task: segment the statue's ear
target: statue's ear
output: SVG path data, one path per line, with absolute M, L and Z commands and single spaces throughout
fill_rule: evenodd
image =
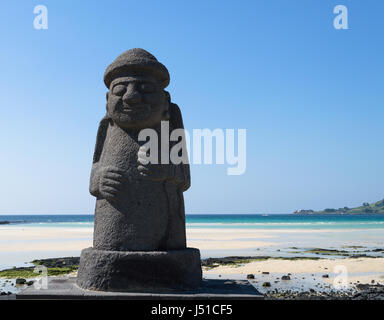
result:
M 106 103 L 107 101 L 106 106 L 106 110 L 108 113 L 108 103 L 109 95 L 109 91 L 107 91 L 106 94 Z
M 163 115 L 163 120 L 170 120 L 170 114 L 169 109 L 171 102 L 171 98 L 169 92 L 164 90 L 165 100 L 165 109 Z

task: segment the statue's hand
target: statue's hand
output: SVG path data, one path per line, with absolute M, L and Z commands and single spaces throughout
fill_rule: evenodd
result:
M 143 178 L 154 181 L 158 181 L 171 180 L 173 177 L 173 165 L 171 164 L 155 164 L 147 163 L 147 159 L 143 157 L 142 158 L 142 153 L 138 152 L 138 165 L 137 170 L 138 168 L 139 173 Z
M 123 177 L 124 172 L 116 167 L 109 166 L 107 167 L 103 167 L 101 170 L 99 184 L 99 191 L 100 197 L 109 200 L 113 200 L 117 195 L 121 188 L 123 181 Z

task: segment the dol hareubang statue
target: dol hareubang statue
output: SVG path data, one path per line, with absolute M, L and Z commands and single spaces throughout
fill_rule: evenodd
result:
M 196 288 L 201 282 L 200 255 L 198 249 L 186 248 L 185 219 L 183 192 L 190 187 L 189 165 L 184 163 L 178 164 L 157 164 L 145 162 L 147 152 L 142 147 L 146 142 L 139 139 L 140 130 L 149 128 L 154 129 L 158 134 L 160 148 L 162 138 L 168 139 L 161 130 L 161 121 L 169 121 L 169 131 L 183 128 L 181 113 L 177 105 L 170 102 L 170 94 L 164 90 L 170 81 L 168 70 L 153 55 L 142 49 L 132 49 L 123 53 L 105 70 L 104 81 L 109 90 L 107 94 L 107 113 L 99 125 L 91 175 L 90 192 L 96 197 L 95 222 L 93 248 L 84 249 L 81 255 L 77 283 L 82 288 L 108 291 L 157 290 L 176 290 Z M 164 156 L 164 150 L 159 150 L 158 155 Z M 167 157 L 173 145 L 170 141 Z
M 105 83 L 109 90 L 107 94 L 107 114 L 100 124 L 91 176 L 90 191 L 97 199 L 95 218 L 94 248 L 104 250 L 159 250 L 182 249 L 186 247 L 185 234 L 185 218 L 182 192 L 189 188 L 190 178 L 188 164 L 176 166 L 172 164 L 166 165 L 159 164 L 145 166 L 141 161 L 139 149 L 145 142 L 138 141 L 138 134 L 142 129 L 151 128 L 156 129 L 160 140 L 160 122 L 169 119 L 171 130 L 183 127 L 180 111 L 177 105 L 170 103 L 169 95 L 164 89 L 169 83 L 168 70 L 146 51 L 139 49 L 133 49 L 122 54 L 107 68 L 104 78 Z

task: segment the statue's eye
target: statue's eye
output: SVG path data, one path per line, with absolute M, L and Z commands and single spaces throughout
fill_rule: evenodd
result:
M 115 95 L 121 96 L 125 93 L 126 89 L 127 88 L 123 85 L 117 85 L 113 87 L 112 93 Z
M 149 83 L 142 83 L 140 86 L 140 88 L 141 92 L 146 93 L 151 93 L 155 91 L 155 88 L 153 84 Z

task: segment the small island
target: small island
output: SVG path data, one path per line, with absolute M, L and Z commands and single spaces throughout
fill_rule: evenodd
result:
M 308 215 L 309 214 L 313 215 L 320 214 L 384 214 L 384 199 L 371 204 L 365 202 L 361 206 L 353 208 L 351 208 L 345 207 L 336 209 L 334 208 L 328 208 L 320 211 L 316 211 L 309 209 L 297 210 L 292 214 L 304 214 Z

